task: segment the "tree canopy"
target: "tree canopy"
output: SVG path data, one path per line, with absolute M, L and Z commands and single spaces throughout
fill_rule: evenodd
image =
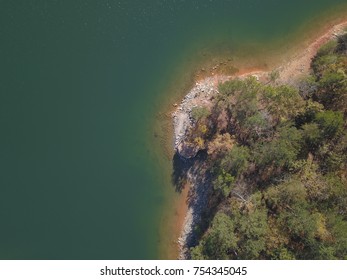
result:
M 311 64 L 312 74 L 296 86 L 277 85 L 273 82 L 278 78 L 275 72 L 271 74 L 270 84 L 262 84 L 253 77 L 232 80 L 221 84 L 212 108 L 208 111 L 202 108 L 195 109 L 194 114 L 199 122 L 198 126 L 205 125 L 208 133 L 201 134 L 207 150 L 206 166 L 211 178 L 213 189 L 210 195 L 210 208 L 206 210 L 208 225 L 204 227 L 197 244 L 190 250 L 192 259 L 347 259 L 347 133 L 346 129 L 347 117 L 347 35 L 323 46 L 318 52 Z

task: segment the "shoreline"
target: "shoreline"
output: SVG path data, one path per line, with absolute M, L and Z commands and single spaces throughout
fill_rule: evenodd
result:
M 276 82 L 282 84 L 294 84 L 303 77 L 309 73 L 311 60 L 316 54 L 320 47 L 329 41 L 346 32 L 347 21 L 345 20 L 332 26 L 321 35 L 314 39 L 307 42 L 304 50 L 301 49 L 285 60 L 281 65 L 277 65 L 270 71 L 267 69 L 244 69 L 232 75 L 214 74 L 203 78 L 196 81 L 195 84 L 184 97 L 180 104 L 173 104 L 176 108 L 172 114 L 173 121 L 174 151 L 180 154 L 185 152 L 181 144 L 185 138 L 185 134 L 193 124 L 191 113 L 192 108 L 199 106 L 209 106 L 209 101 L 214 95 L 218 94 L 218 84 L 236 78 L 246 78 L 253 75 L 257 80 L 265 83 L 270 81 L 269 75 L 273 71 L 278 72 L 279 76 Z M 207 190 L 206 184 L 197 181 L 196 173 L 188 171 L 188 179 L 190 187 L 188 190 L 184 190 L 181 195 L 186 203 L 185 212 L 180 215 L 177 219 L 177 225 L 181 224 L 180 234 L 178 241 L 179 259 L 186 259 L 187 253 L 189 246 L 192 241 L 192 232 L 199 219 L 199 215 L 202 208 L 201 203 L 202 203 Z M 187 155 L 191 156 L 193 154 L 190 150 Z M 205 182 L 204 178 L 198 178 Z

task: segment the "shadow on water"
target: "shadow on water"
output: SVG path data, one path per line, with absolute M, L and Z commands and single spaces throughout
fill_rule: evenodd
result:
M 173 157 L 173 161 L 172 159 L 173 165 L 172 182 L 175 187 L 176 192 L 182 192 L 183 189 L 187 178 L 187 173 L 190 168 L 193 164 L 194 160 L 192 159 L 187 159 L 180 156 L 176 150 L 176 152 Z
M 209 176 L 206 172 L 205 165 L 208 155 L 206 150 L 200 150 L 194 158 L 187 159 L 183 157 L 176 152 L 173 158 L 173 166 L 172 181 L 175 187 L 176 192 L 182 192 L 188 180 L 193 184 L 186 201 L 191 210 L 192 215 L 191 218 L 191 229 L 185 232 L 185 247 L 190 248 L 196 246 L 198 241 L 197 237 L 199 237 L 205 230 L 208 226 L 201 224 L 203 216 L 204 217 L 209 213 L 204 213 L 208 207 L 209 198 L 211 194 L 210 190 L 211 182 Z M 188 251 L 184 254 L 189 258 Z

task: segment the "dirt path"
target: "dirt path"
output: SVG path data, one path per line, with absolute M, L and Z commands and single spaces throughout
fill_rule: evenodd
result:
M 308 73 L 310 69 L 311 60 L 316 54 L 320 47 L 332 39 L 336 37 L 345 33 L 345 29 L 347 26 L 347 20 L 341 23 L 334 26 L 321 36 L 316 39 L 308 45 L 306 49 L 300 52 L 293 57 L 283 66 L 278 69 L 280 76 L 280 82 L 289 83 L 299 77 Z

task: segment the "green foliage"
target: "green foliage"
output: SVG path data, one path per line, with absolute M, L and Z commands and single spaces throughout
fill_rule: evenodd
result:
M 232 129 L 235 131 L 238 138 L 243 141 L 250 141 L 252 137 L 256 137 L 260 132 L 260 135 L 267 126 L 267 120 L 260 113 L 258 109 L 260 96 L 262 91 L 263 85 L 256 81 L 255 77 L 251 77 L 243 81 L 236 79 L 220 85 L 220 93 L 217 98 L 216 107 L 225 109 L 231 120 Z
M 314 72 L 317 77 L 321 77 L 325 72 L 329 72 L 333 70 L 333 68 L 337 61 L 338 57 L 337 55 L 333 54 L 328 54 L 323 56 L 317 57 L 315 58 L 312 63 L 312 68 Z
M 316 116 L 315 120 L 318 124 L 319 127 L 322 131 L 323 137 L 330 139 L 337 135 L 338 134 L 342 131 L 344 122 L 343 118 L 343 114 L 341 112 L 327 111 L 323 111 L 325 112 L 320 112 L 316 114 Z
M 222 169 L 216 179 L 214 180 L 213 185 L 215 190 L 219 193 L 226 197 L 228 196 L 235 182 L 235 177 L 234 177 L 229 173 Z
M 306 102 L 305 108 L 303 113 L 302 113 L 295 118 L 297 124 L 299 125 L 312 122 L 318 112 L 322 112 L 324 110 L 324 106 L 320 103 L 316 102 L 311 99 L 308 99 Z
M 281 226 L 288 231 L 292 238 L 299 240 L 298 245 L 306 244 L 304 243 L 308 242 L 314 242 L 315 233 L 317 229 L 316 225 L 318 216 L 311 214 L 307 209 L 301 208 L 295 205 L 290 211 L 284 211 L 281 213 L 279 215 L 278 221 Z
M 255 158 L 256 162 L 260 168 L 264 168 L 272 165 L 276 167 L 289 167 L 293 164 L 296 159 L 300 149 L 301 145 L 301 141 L 302 137 L 300 132 L 293 126 L 286 125 L 278 128 L 277 133 L 277 137 L 271 142 L 262 143 L 257 146 L 255 152 Z
M 347 194 L 346 179 L 343 179 L 333 173 L 329 173 L 323 178 L 325 178 L 327 186 L 327 191 L 326 191 L 328 196 L 327 201 L 327 203 L 325 203 L 325 209 L 326 211 L 333 210 L 341 215 L 346 218 L 347 216 Z
M 321 131 L 317 123 L 306 123 L 301 127 L 302 131 L 301 130 L 303 141 L 304 139 L 305 146 L 307 151 L 311 151 L 310 152 L 315 150 L 321 141 L 322 138 Z
M 267 120 L 265 115 L 261 113 L 256 113 L 251 116 L 245 119 L 243 123 L 243 127 L 242 128 L 246 137 L 247 138 L 251 140 L 250 143 L 254 143 L 258 139 L 267 135 L 265 134 L 271 129 L 269 123 L 269 121 Z
M 246 93 L 253 93 L 250 95 L 252 95 L 257 92 L 258 92 L 262 85 L 253 77 L 250 77 L 244 80 L 236 79 L 234 79 L 226 82 L 220 85 L 219 86 L 219 91 L 220 93 L 219 100 L 225 99 L 227 97 L 238 97 L 242 98 L 243 94 Z
M 334 245 L 335 252 L 335 257 L 338 259 L 342 259 L 347 260 L 347 221 L 345 220 L 340 216 L 331 214 L 329 217 L 328 221 L 328 225 L 330 228 L 335 240 Z
M 225 170 L 226 170 L 235 177 L 237 177 L 243 172 L 247 169 L 249 163 L 248 161 L 250 157 L 250 153 L 248 148 L 244 146 L 234 146 L 229 153 L 225 155 L 221 162 L 221 167 Z
M 249 150 L 247 147 L 241 146 L 236 145 L 227 153 L 223 157 L 219 165 L 216 179 L 213 182 L 214 189 L 225 197 L 229 195 L 235 184 L 237 178 L 245 171 L 246 171 L 249 164 L 249 160 L 250 156 Z
M 209 124 L 209 136 L 204 138 L 208 151 L 206 164 L 214 189 L 210 198 L 210 202 L 216 214 L 206 231 L 202 233 L 198 246 L 191 249 L 192 259 L 347 259 L 347 88 L 347 34 L 337 40 L 327 44 L 319 50 L 311 65 L 314 74 L 300 82 L 299 91 L 294 87 L 272 83 L 264 85 L 252 77 L 243 80 L 237 79 L 221 84 L 210 114 L 197 113 Z M 274 72 L 269 75 L 272 81 L 276 80 L 278 74 Z
M 203 119 L 208 117 L 210 114 L 210 112 L 208 108 L 204 107 L 194 107 L 193 109 L 192 107 L 191 114 L 192 118 L 196 121 L 199 121 Z
M 320 56 L 322 56 L 329 55 L 334 53 L 336 48 L 337 48 L 338 44 L 336 40 L 332 40 L 322 46 L 320 48 L 317 53 L 318 58 Z
M 251 200 L 247 205 L 241 206 L 235 200 L 234 208 L 230 217 L 222 212 L 218 212 L 212 222 L 212 225 L 210 229 L 202 239 L 199 245 L 192 250 L 192 257 L 195 259 L 256 259 L 260 258 L 265 249 L 266 235 L 268 230 L 267 219 L 267 211 L 264 205 L 256 207 L 256 204 L 260 202 L 261 198 L 260 193 L 253 195 Z
M 323 175 L 319 171 L 319 166 L 311 160 L 307 160 L 301 169 L 299 173 L 299 177 L 306 190 L 308 199 L 309 201 L 314 202 L 322 203 L 327 200 L 329 195 L 328 190 L 328 185 Z
M 280 74 L 278 70 L 274 70 L 272 71 L 271 71 L 269 75 L 269 79 L 271 82 L 275 82 L 280 76 Z
M 346 74 L 343 72 L 331 72 L 323 75 L 319 82 L 319 88 L 315 96 L 319 102 L 321 102 L 327 109 L 334 110 L 341 110 L 345 111 L 346 110 L 345 106 L 347 105 L 347 83 Z
M 212 225 L 207 235 L 203 239 L 200 244 L 200 245 L 193 249 L 192 257 L 200 259 L 210 259 L 214 260 L 221 259 L 229 259 L 231 252 L 237 248 L 237 237 L 233 234 L 234 230 L 234 225 L 232 221 L 228 216 L 223 213 L 217 213 L 212 222 Z
M 302 96 L 304 100 L 310 100 L 317 89 L 318 85 L 316 81 L 316 78 L 310 75 L 301 79 L 298 84 L 299 92 L 300 96 Z
M 304 185 L 299 180 L 296 179 L 289 181 L 276 186 L 271 187 L 264 193 L 264 197 L 268 208 L 277 213 L 281 213 L 285 210 L 290 210 L 293 204 L 303 207 L 307 205 L 306 198 L 307 194 Z
M 264 94 L 263 98 L 267 105 L 266 108 L 268 112 L 272 115 L 277 124 L 279 121 L 283 122 L 293 118 L 300 113 L 303 112 L 305 103 L 302 98 L 299 94 L 299 91 L 294 88 L 287 86 L 283 86 L 276 87 L 266 87 L 264 90 Z
M 268 232 L 267 215 L 267 210 L 265 206 L 262 202 L 260 193 L 256 193 L 250 198 L 250 202 L 241 211 L 234 215 L 234 219 L 237 226 L 236 232 L 240 239 L 239 243 L 243 245 L 239 249 L 238 254 L 238 258 L 245 259 L 257 259 L 261 258 L 266 246 L 266 237 Z

